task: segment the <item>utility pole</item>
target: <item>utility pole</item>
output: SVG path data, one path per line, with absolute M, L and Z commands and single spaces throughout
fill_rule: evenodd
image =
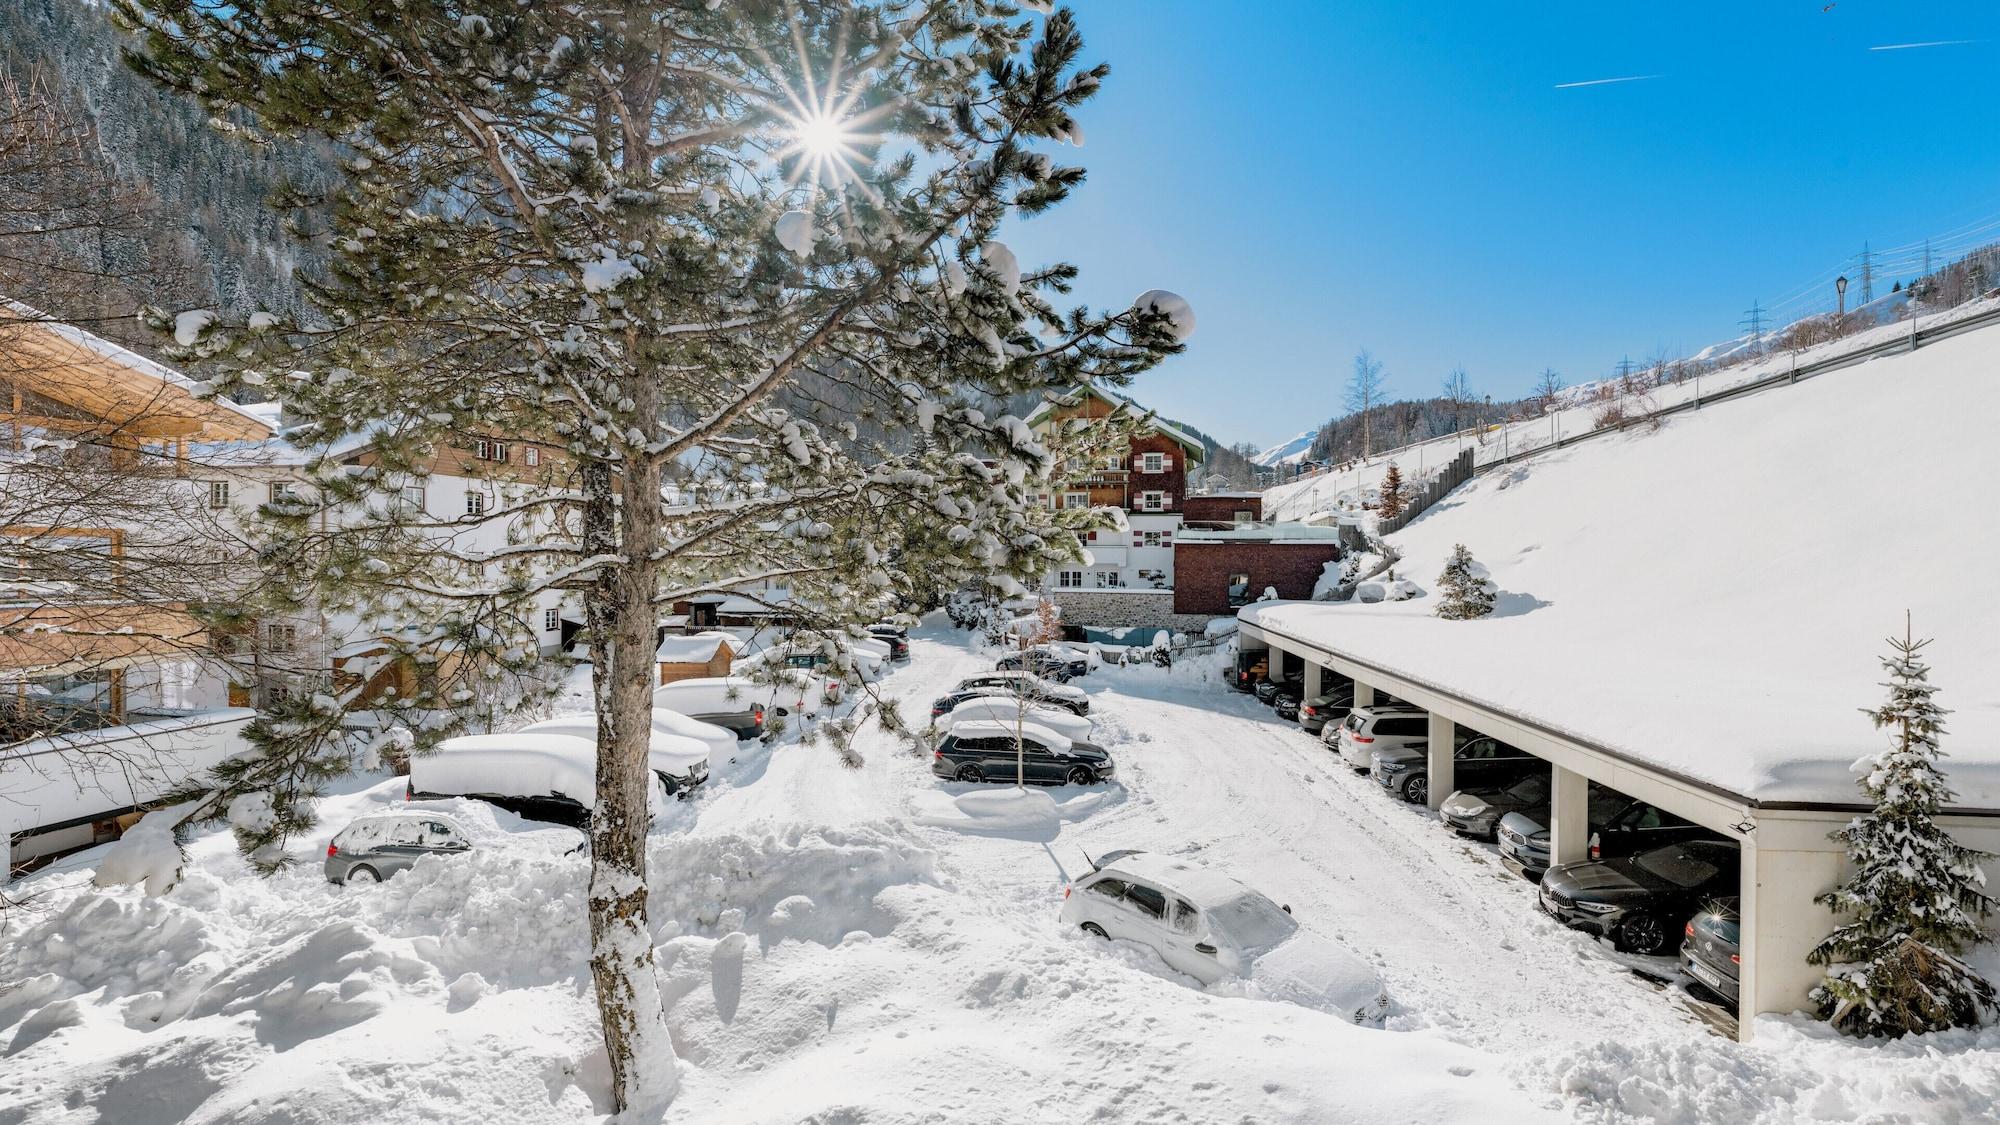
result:
M 1860 257 L 1861 304 L 1865 305 L 1873 301 L 1873 278 L 1872 255 L 1869 245 L 1865 240 Z
M 1746 314 L 1744 319 L 1739 322 L 1739 326 L 1745 328 L 1753 341 L 1753 346 L 1761 347 L 1764 325 L 1764 320 L 1759 301 L 1753 300 L 1753 307 Z
M 1923 260 L 1923 272 L 1926 277 L 1932 272 L 1932 254 L 1930 241 L 1928 238 L 1924 241 Z

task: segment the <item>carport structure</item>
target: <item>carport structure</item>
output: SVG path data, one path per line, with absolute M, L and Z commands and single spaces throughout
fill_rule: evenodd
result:
M 1317 695 L 1328 670 L 1353 679 L 1355 707 L 1369 706 L 1384 692 L 1429 711 L 1429 805 L 1434 809 L 1453 791 L 1457 727 L 1463 726 L 1540 756 L 1551 764 L 1551 862 L 1575 862 L 1588 857 L 1588 786 L 1594 782 L 1642 800 L 1736 841 L 1741 847 L 1739 1038 L 1751 1036 L 1754 1014 L 1791 1012 L 1807 1006 L 1807 994 L 1823 975 L 1804 956 L 1833 926 L 1832 916 L 1813 899 L 1840 879 L 1846 856 L 1830 834 L 1866 807 L 1860 803 L 1766 800 L 1697 778 L 1665 761 L 1653 761 L 1467 695 L 1445 684 L 1345 651 L 1315 630 L 1312 639 L 1265 619 L 1263 606 L 1243 612 L 1238 644 L 1247 650 L 1268 648 L 1273 676 L 1303 661 L 1305 697 Z M 2000 853 L 2000 808 L 1955 808 L 1941 821 L 1963 844 Z M 2000 878 L 2000 870 L 1988 870 L 1989 882 Z

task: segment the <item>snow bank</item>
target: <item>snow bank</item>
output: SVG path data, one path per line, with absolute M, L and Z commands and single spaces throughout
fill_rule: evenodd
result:
M 147 813 L 107 850 L 92 880 L 97 886 L 142 885 L 146 896 L 156 896 L 166 893 L 178 880 L 183 860 L 174 832 L 176 823 L 189 811 L 191 804 L 183 803 Z

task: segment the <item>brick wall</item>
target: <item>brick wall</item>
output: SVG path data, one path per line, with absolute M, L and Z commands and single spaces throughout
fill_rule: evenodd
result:
M 1186 497 L 1183 510 L 1186 522 L 1196 524 L 1233 525 L 1236 521 L 1236 513 L 1248 510 L 1252 522 L 1261 520 L 1261 496 L 1195 496 Z
M 1140 511 L 1141 494 L 1146 491 L 1161 491 L 1170 505 L 1168 511 L 1181 512 L 1186 490 L 1186 451 L 1175 441 L 1159 433 L 1140 433 L 1131 439 L 1128 467 L 1129 509 Z M 1143 454 L 1148 452 L 1161 453 L 1171 468 L 1159 473 L 1142 472 Z
M 1249 575 L 1249 594 L 1254 600 L 1267 586 L 1276 588 L 1281 599 L 1309 599 L 1325 564 L 1342 556 L 1335 542 L 1278 543 L 1251 541 L 1176 542 L 1174 606 L 1175 613 L 1213 616 L 1233 614 L 1228 602 L 1229 577 L 1233 572 Z

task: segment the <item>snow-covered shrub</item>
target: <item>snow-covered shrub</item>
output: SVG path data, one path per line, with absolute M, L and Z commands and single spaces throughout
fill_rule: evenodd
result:
M 1450 620 L 1479 619 L 1492 613 L 1495 599 L 1495 587 L 1487 568 L 1475 560 L 1463 544 L 1457 544 L 1438 579 L 1441 597 L 1435 612 L 1438 617 Z

